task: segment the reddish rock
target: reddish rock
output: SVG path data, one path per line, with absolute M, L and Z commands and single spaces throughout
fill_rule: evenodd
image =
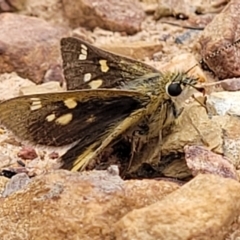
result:
M 216 15 L 212 22 L 205 28 L 200 39 L 201 49 L 201 53 L 203 60 L 219 79 L 231 78 L 240 76 L 240 60 L 239 56 L 240 50 L 240 46 L 239 42 L 240 36 L 240 24 L 239 17 L 240 13 L 239 0 L 231 0 L 228 4 L 220 14 Z
M 222 81 L 221 80 L 221 85 L 224 90 L 229 91 L 236 91 L 240 90 L 240 78 L 233 78 L 229 79 L 226 79 Z
M 107 0 L 97 1 L 99 0 L 81 0 L 75 1 L 73 5 L 71 0 L 63 0 L 63 6 L 65 13 L 73 27 L 77 27 L 80 25 L 92 29 L 99 27 L 113 31 L 125 32 L 129 34 L 133 34 L 141 30 L 141 24 L 145 17 L 145 13 L 140 4 L 137 0 L 128 1 L 126 0 L 121 1 Z
M 223 177 L 230 178 L 237 180 L 238 180 L 238 175 L 236 170 L 233 164 L 225 157 L 221 155 L 214 153 L 205 147 L 201 146 L 185 146 L 184 148 L 185 154 L 185 158 L 189 169 L 191 169 L 193 176 L 195 176 L 200 173 L 209 173 L 218 175 Z
M 18 155 L 19 158 L 32 160 L 36 158 L 37 158 L 38 155 L 37 154 L 34 148 L 25 146 L 26 147 L 24 147 L 19 151 L 17 155 Z
M 15 10 L 19 10 L 18 11 L 24 8 L 28 4 L 28 0 L 3 0 L 0 2 L 6 2 L 9 6 Z
M 0 26 L 1 24 L 0 33 L 0 73 L 11 72 L 16 71 L 19 76 L 30 79 L 36 83 L 42 82 L 47 70 L 52 66 L 61 63 L 59 42 L 62 36 L 67 36 L 68 32 L 66 29 L 52 26 L 43 20 L 35 18 L 9 13 L 0 14 Z
M 10 12 L 17 11 L 22 9 L 26 6 L 26 2 L 28 1 L 24 0 L 1 0 L 0 3 L 0 12 Z

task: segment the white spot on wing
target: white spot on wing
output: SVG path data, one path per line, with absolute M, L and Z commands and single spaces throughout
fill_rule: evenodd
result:
M 85 75 L 84 73 L 83 81 L 86 82 L 90 81 L 91 79 L 91 73 L 86 73 Z
M 100 68 L 101 66 L 101 71 L 106 73 L 107 71 L 108 73 L 109 67 L 107 64 L 107 60 L 101 59 L 103 60 L 99 60 Z
M 32 104 L 32 106 L 37 105 L 41 105 L 41 101 L 33 101 Z
M 41 101 L 41 99 L 39 98 L 30 98 L 30 99 L 32 102 L 37 101 Z
M 82 44 L 81 43 L 81 48 L 87 50 L 88 49 L 86 45 Z
M 90 116 L 86 121 L 87 123 L 91 123 L 95 121 L 96 119 L 96 118 L 93 114 L 91 115 Z
M 41 99 L 39 98 L 30 98 L 30 99 L 32 102 L 30 108 L 31 112 L 32 111 L 42 108 Z
M 81 52 L 82 54 L 87 56 L 87 50 L 83 49 L 81 49 Z
M 81 44 L 81 53 L 79 55 L 79 60 L 86 60 L 87 58 L 87 47 L 83 44 Z
M 60 125 L 65 125 L 69 124 L 72 120 L 73 119 L 73 115 L 70 113 L 66 113 L 68 114 L 65 114 L 59 117 L 55 120 L 56 123 Z
M 77 101 L 73 98 L 69 98 L 64 101 L 64 105 L 70 109 L 74 109 L 77 105 Z
M 79 60 L 86 60 L 87 58 L 87 56 L 82 54 L 79 55 Z
M 49 122 L 53 121 L 56 117 L 54 113 L 49 115 L 46 117 L 46 120 Z
M 43 107 L 42 106 L 41 104 L 39 105 L 34 105 L 30 106 L 30 110 L 32 111 L 37 110 Z
M 88 84 L 91 88 L 91 89 L 95 89 L 99 88 L 102 84 L 103 81 L 100 79 L 92 81 Z

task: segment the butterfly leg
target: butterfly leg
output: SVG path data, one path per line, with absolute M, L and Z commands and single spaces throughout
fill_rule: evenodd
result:
M 139 109 L 131 114 L 130 116 L 125 119 L 107 135 L 104 136 L 107 138 L 102 137 L 102 141 L 100 144 L 100 140 L 92 144 L 82 153 L 78 154 L 77 144 L 73 148 L 69 149 L 67 153 L 62 156 L 62 160 L 65 162 L 72 162 L 72 167 L 70 167 L 71 171 L 80 171 L 84 170 L 91 160 L 95 158 L 118 137 L 125 132 L 132 126 L 138 123 L 144 114 L 145 110 L 146 109 Z M 75 151 L 75 153 L 70 155 L 70 151 Z M 69 168 L 63 165 L 63 169 L 64 168 L 70 169 Z M 69 159 L 67 159 L 67 156 L 69 156 Z
M 167 103 L 159 106 L 158 110 L 148 119 L 147 124 L 149 128 L 149 130 L 146 134 L 146 139 L 141 138 L 141 145 L 138 145 L 142 148 L 140 150 L 140 148 L 132 155 L 131 162 L 134 166 L 129 166 L 131 167 L 130 172 L 135 171 L 140 167 L 143 162 L 155 165 L 156 164 L 160 161 L 161 157 L 161 150 L 163 142 L 162 143 L 163 135 L 163 129 L 171 125 L 175 118 L 174 114 L 173 113 L 175 109 L 174 110 L 174 105 L 170 105 Z
M 155 159 L 157 158 L 159 161 L 161 158 L 161 150 L 163 142 L 162 141 L 162 132 L 164 125 L 164 119 L 163 117 L 159 119 L 158 124 L 158 131 L 157 135 L 158 133 L 157 140 L 158 138 L 157 142 L 158 141 L 155 148 L 154 149 L 154 150 L 150 156 L 149 157 L 149 162 L 152 162 L 154 158 Z M 165 106 L 166 105 L 163 105 L 160 111 L 159 116 L 165 116 L 167 114 L 167 110 Z
M 131 155 L 129 161 L 127 170 L 129 170 L 132 164 L 134 158 L 137 152 L 140 152 L 143 146 L 147 141 L 147 137 L 149 130 L 149 126 L 148 128 L 147 122 L 144 121 L 144 122 L 138 125 L 136 129 L 129 133 L 131 134 L 126 134 L 128 135 L 127 137 L 131 143 Z

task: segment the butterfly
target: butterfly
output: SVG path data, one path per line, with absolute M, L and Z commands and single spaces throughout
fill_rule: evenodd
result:
M 188 90 L 196 85 L 197 79 L 183 72 L 169 72 L 163 73 L 152 67 L 139 61 L 105 51 L 77 38 L 68 37 L 60 40 L 64 74 L 68 91 L 42 94 L 35 94 L 17 97 L 0 103 L 0 122 L 21 139 L 36 144 L 58 147 L 70 145 L 69 150 L 61 156 L 62 168 L 74 171 L 80 171 L 93 168 L 109 158 L 108 149 L 116 149 L 121 152 L 118 156 L 127 152 L 127 164 L 124 169 L 125 173 L 133 165 L 137 169 L 142 162 L 158 162 L 160 157 L 163 130 L 168 129 L 181 112 L 177 107 L 177 103 L 180 96 L 187 96 Z M 128 147 L 121 149 L 125 142 Z

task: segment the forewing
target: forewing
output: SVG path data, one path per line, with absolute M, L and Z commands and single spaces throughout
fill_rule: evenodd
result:
M 72 91 L 59 93 L 43 94 L 37 94 L 19 97 L 0 103 L 0 122 L 4 125 L 20 138 L 37 144 L 41 144 L 51 146 L 60 146 L 69 144 L 77 141 L 86 146 L 108 132 L 109 128 L 120 122 L 136 110 L 145 106 L 149 101 L 148 97 L 137 92 L 132 91 L 114 90 L 106 90 L 98 90 Z
M 134 80 L 146 74 L 157 72 L 157 70 L 150 66 L 141 62 L 125 57 L 114 54 L 100 49 L 82 40 L 75 38 L 70 37 L 61 39 L 61 51 L 63 63 L 64 74 L 67 84 L 67 90 L 82 89 L 111 88 L 117 88 L 123 85 L 128 84 L 129 81 Z

